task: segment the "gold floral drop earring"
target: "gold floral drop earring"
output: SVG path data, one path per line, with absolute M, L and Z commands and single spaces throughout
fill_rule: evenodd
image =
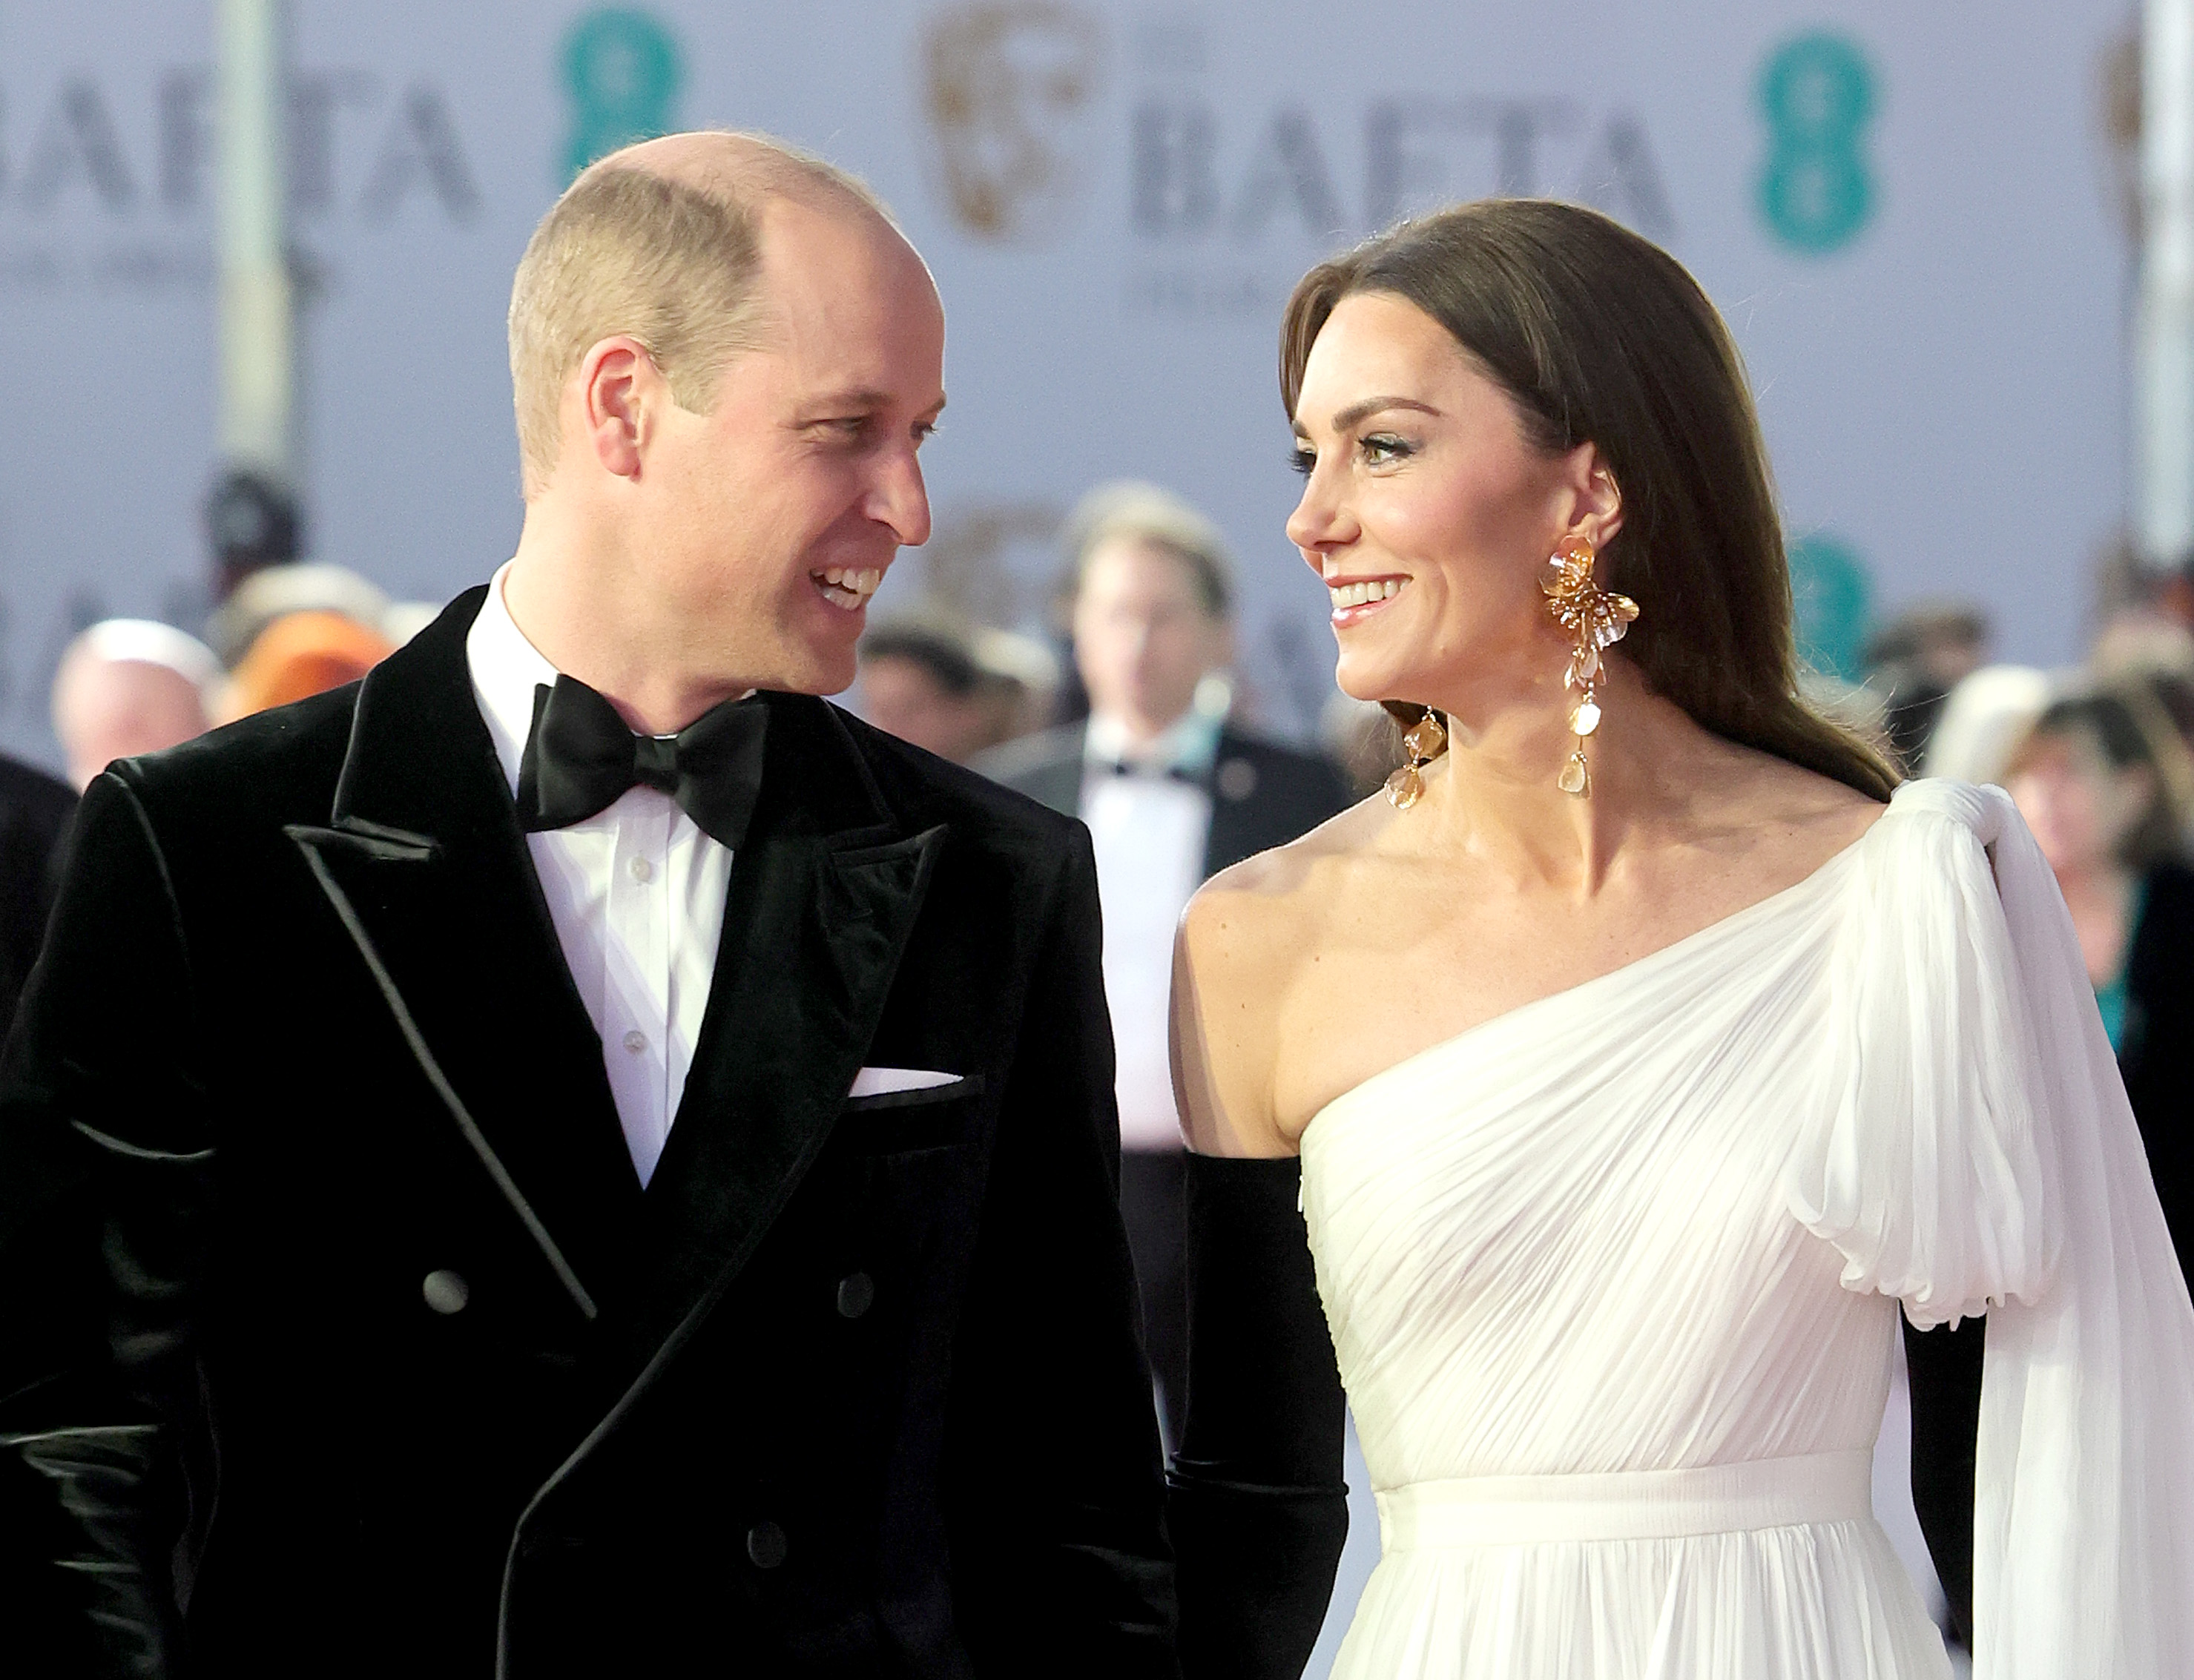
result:
M 1446 731 L 1437 712 L 1427 706 L 1421 719 L 1403 734 L 1403 742 L 1410 762 L 1393 773 L 1385 783 L 1385 795 L 1396 810 L 1406 811 L 1418 801 L 1423 791 L 1422 769 L 1439 755 L 1446 741 Z
M 1546 562 L 1540 579 L 1554 620 L 1576 638 L 1565 675 L 1565 688 L 1579 693 L 1569 720 L 1578 745 L 1557 776 L 1559 789 L 1579 797 L 1589 797 L 1591 780 L 1585 746 L 1602 720 L 1598 688 L 1605 670 L 1602 651 L 1622 639 L 1641 610 L 1627 596 L 1600 588 L 1592 578 L 1596 551 L 1588 541 L 1575 538 Z

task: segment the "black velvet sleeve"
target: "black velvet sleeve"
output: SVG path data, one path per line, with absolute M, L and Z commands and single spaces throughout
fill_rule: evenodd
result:
M 1186 1178 L 1189 1381 L 1186 1437 L 1169 1471 L 1169 1519 L 1175 1550 L 1180 1604 L 1180 1659 L 1186 1680 L 1297 1680 L 1315 1643 L 1328 1607 L 1347 1526 L 1347 1488 L 1342 1478 L 1344 1401 L 1299 1207 L 1300 1163 L 1294 1159 L 1236 1159 L 1191 1155 Z
M 951 1406 L 952 1561 L 958 1628 L 980 1680 L 1174 1680 L 1174 1576 L 1165 1544 L 1160 1447 L 1132 1268 L 1117 1202 L 1118 1150 L 1112 1050 L 1102 981 L 1099 905 L 1091 843 L 1078 825 L 1030 988 L 1015 1065 L 1009 1078 L 953 1364 Z
M 214 1194 L 209 1113 L 193 1061 L 192 989 L 165 867 L 142 808 L 112 771 L 88 791 L 43 956 L 0 1065 L 0 1668 L 30 1648 L 45 1662 L 23 1671 L 155 1680 L 173 1672 L 179 1635 L 171 1560 L 185 1527 L 177 1436 L 195 1401 L 192 1326 L 204 1217 Z
M 1985 1320 L 1972 1320 L 1925 1332 L 1904 1324 L 1912 1418 L 1910 1482 L 1915 1511 L 1958 1632 L 1970 1647 L 1972 1637 L 1973 1558 L 1977 1435 L 1982 1383 Z

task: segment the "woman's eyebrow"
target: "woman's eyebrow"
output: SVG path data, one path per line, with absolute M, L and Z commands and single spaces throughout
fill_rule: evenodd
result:
M 1387 395 L 1367 399 L 1340 411 L 1332 417 L 1331 429 L 1336 432 L 1348 430 L 1373 414 L 1389 409 L 1409 409 L 1439 418 L 1440 411 L 1428 404 L 1401 396 Z

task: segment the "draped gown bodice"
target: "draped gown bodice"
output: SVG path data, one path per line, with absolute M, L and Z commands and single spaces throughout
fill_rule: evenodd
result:
M 2194 1326 L 2053 883 L 2000 794 L 1925 782 L 1907 785 L 1868 834 L 1803 881 L 1640 961 L 1484 1023 L 1385 1070 L 1324 1108 L 1302 1136 L 1304 1208 L 1326 1315 L 1381 1514 L 1383 1551 L 1335 1673 L 1347 1680 L 1561 1676 L 1569 1680 L 1892 1680 L 1948 1673 L 1941 1643 L 1866 1504 L 1867 1465 L 1884 1405 L 1898 1307 L 1925 1325 L 1991 1309 L 1975 1576 L 1981 1675 L 2163 1674 L 2188 1660 L 2175 1609 L 2152 1613 L 2151 1593 L 2194 1585 L 2193 1503 L 2158 1517 L 2133 1482 L 2194 1496 L 2187 1407 Z M 2145 1599 L 2129 1633 L 2108 1604 L 2069 1604 L 2067 1528 L 2114 1561 L 2108 1595 Z

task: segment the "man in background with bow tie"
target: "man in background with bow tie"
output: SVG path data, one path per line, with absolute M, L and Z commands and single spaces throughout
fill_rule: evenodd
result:
M 1188 1333 L 1184 1229 L 1185 1165 L 1169 1060 L 1169 1003 L 1175 929 L 1190 896 L 1208 877 L 1256 853 L 1292 841 L 1351 803 L 1346 783 L 1325 759 L 1254 736 L 1228 717 L 1232 688 L 1223 673 L 1232 660 L 1232 568 L 1218 528 L 1183 499 L 1154 485 L 1127 480 L 1098 486 L 1083 498 L 1063 526 L 1075 661 L 1090 699 L 1088 720 L 1006 745 L 974 762 L 1004 784 L 1086 823 L 1094 841 L 1105 923 L 1104 977 L 1117 1047 L 1116 1088 L 1123 1149 L 1121 1202 L 1139 1278 L 1146 1341 L 1171 1446 L 1178 1447 L 1186 1414 Z
M 863 187 L 823 164 L 751 137 L 697 134 L 642 144 L 589 169 L 541 224 L 518 271 L 509 331 L 527 512 L 516 556 L 364 682 L 96 779 L 48 947 L 0 1079 L 0 1601 L 37 1615 L 66 1674 L 1166 1676 L 1173 1671 L 1158 1461 L 1115 1189 L 1117 1148 L 1092 854 L 1078 826 L 853 722 L 819 699 L 851 682 L 864 603 L 897 551 L 930 531 L 918 450 L 942 407 L 943 315 L 926 268 Z

